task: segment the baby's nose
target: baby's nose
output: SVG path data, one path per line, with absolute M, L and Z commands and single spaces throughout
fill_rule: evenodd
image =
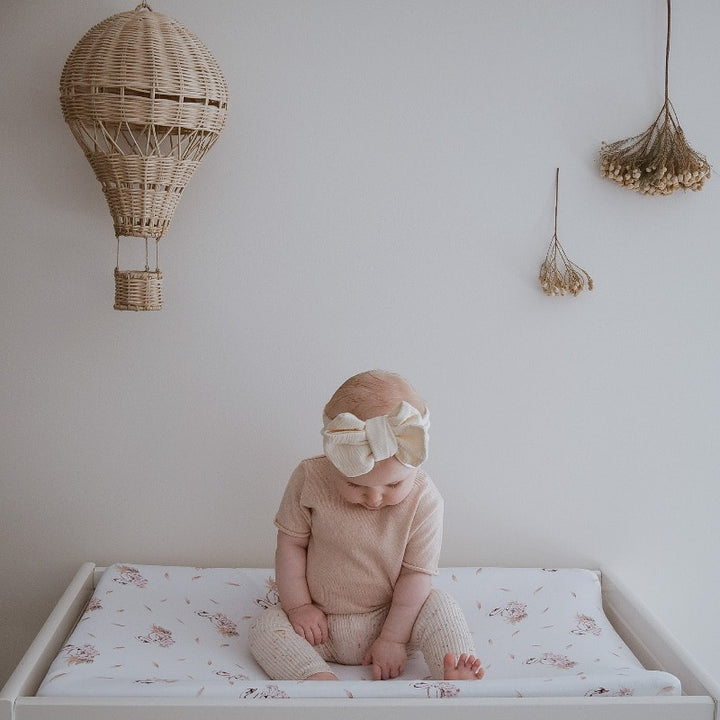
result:
M 367 504 L 372 507 L 376 507 L 382 504 L 382 492 L 378 490 L 374 490 L 370 489 L 367 494 Z

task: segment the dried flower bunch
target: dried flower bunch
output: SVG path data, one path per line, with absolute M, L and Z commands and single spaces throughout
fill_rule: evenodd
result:
M 603 142 L 600 151 L 600 174 L 632 190 L 651 195 L 667 195 L 679 189 L 701 190 L 711 173 L 711 168 L 705 157 L 691 148 L 688 144 L 669 96 L 669 59 L 671 16 L 671 0 L 667 0 L 667 30 L 665 76 L 665 101 L 654 122 L 646 131 L 636 136 L 608 144 Z
M 641 135 L 609 144 L 603 143 L 601 149 L 601 174 L 632 190 L 651 195 L 667 195 L 679 189 L 701 190 L 711 173 L 710 165 L 705 158 L 688 145 L 671 103 L 667 101 L 654 123 Z
M 570 260 L 555 235 L 554 235 L 545 259 L 541 265 L 540 274 L 540 281 L 544 292 L 550 296 L 570 294 L 576 296 L 586 287 L 590 292 L 593 288 L 593 281 L 590 275 L 583 269 Z M 558 265 L 558 257 L 562 265 Z
M 539 278 L 542 289 L 549 296 L 565 295 L 569 293 L 575 296 L 587 288 L 590 292 L 593 288 L 593 281 L 588 272 L 570 260 L 558 239 L 557 230 L 559 167 L 556 171 L 555 190 L 555 222 L 554 233 L 544 261 L 541 265 Z

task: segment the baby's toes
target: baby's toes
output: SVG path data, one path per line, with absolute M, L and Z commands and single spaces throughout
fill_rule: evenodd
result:
M 452 673 L 456 668 L 456 660 L 454 654 L 448 652 L 444 657 L 443 661 L 444 677 L 446 678 L 448 677 L 448 673 Z
M 472 661 L 470 667 L 474 675 L 479 679 L 484 676 L 484 670 L 481 666 L 481 660 L 471 655 Z

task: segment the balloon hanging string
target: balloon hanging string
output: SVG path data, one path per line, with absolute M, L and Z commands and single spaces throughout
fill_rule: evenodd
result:
M 155 238 L 155 272 L 159 272 L 159 238 Z M 146 258 L 145 269 L 148 273 L 150 271 L 149 260 L 148 238 L 146 236 L 145 241 L 145 254 Z
M 149 238 L 145 236 L 145 271 L 150 272 L 149 257 L 149 246 L 148 242 Z M 159 238 L 155 238 L 155 272 L 159 272 Z M 120 240 L 120 237 L 117 235 L 116 242 L 116 270 L 119 270 Z

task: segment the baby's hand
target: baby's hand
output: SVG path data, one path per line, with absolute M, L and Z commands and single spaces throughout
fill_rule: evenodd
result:
M 378 637 L 373 643 L 368 650 L 363 661 L 363 665 L 373 665 L 373 680 L 385 680 L 397 678 L 404 671 L 407 660 L 406 644 L 399 642 L 389 641 Z
M 328 630 L 327 619 L 322 610 L 312 603 L 309 603 L 285 612 L 295 632 L 309 642 L 313 646 L 321 644 L 327 641 L 328 637 Z

